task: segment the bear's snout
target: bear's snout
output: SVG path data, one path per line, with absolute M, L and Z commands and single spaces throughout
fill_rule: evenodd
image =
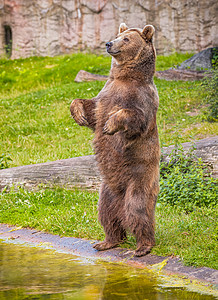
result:
M 113 43 L 114 42 L 107 42 L 106 45 L 107 50 L 108 50 L 112 47 Z

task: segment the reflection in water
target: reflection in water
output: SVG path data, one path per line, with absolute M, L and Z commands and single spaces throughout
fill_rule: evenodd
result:
M 124 265 L 112 263 L 98 263 L 81 259 L 77 257 L 67 254 L 63 254 L 40 248 L 34 248 L 0 242 L 0 300 L 35 299 L 76 299 L 80 300 L 105 299 L 111 300 L 116 299 L 134 299 L 139 300 L 143 299 L 156 300 L 165 300 L 192 299 L 207 300 L 216 299 L 212 296 L 186 291 L 181 288 L 162 288 L 160 279 L 149 273 L 149 271 L 138 269 Z

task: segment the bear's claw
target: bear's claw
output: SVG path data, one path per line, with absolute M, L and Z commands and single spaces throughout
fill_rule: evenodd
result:
M 103 129 L 103 134 L 113 135 L 114 133 L 112 130 L 111 132 L 107 126 L 106 124 Z

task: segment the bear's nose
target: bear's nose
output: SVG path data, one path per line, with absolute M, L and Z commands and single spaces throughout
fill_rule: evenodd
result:
M 108 49 L 112 47 L 113 43 L 111 42 L 107 42 L 106 45 L 107 50 Z

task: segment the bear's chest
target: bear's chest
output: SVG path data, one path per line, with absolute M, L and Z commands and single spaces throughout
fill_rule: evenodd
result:
M 97 97 L 98 99 L 96 109 L 96 115 L 97 125 L 104 126 L 106 121 L 107 121 L 111 114 L 114 110 L 118 110 L 125 107 L 125 101 L 124 92 L 123 92 L 119 89 L 113 86 L 111 86 L 106 89 L 101 91 Z

